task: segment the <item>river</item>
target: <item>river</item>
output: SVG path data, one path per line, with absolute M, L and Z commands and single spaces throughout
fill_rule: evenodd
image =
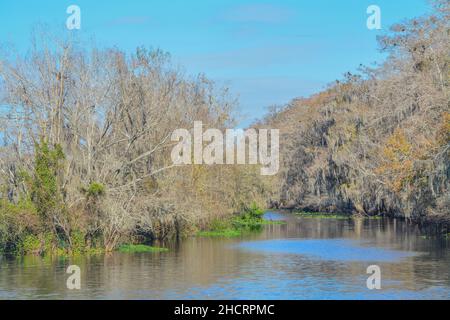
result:
M 116 253 L 108 255 L 53 259 L 36 257 L 10 258 L 0 258 L 0 299 L 450 299 L 450 240 L 425 234 L 419 227 L 399 220 L 383 219 L 342 219 L 298 217 L 287 213 L 267 213 L 266 218 L 276 220 L 285 220 L 286 224 L 267 225 L 262 232 L 245 235 L 239 238 L 189 238 L 170 245 L 170 251 L 165 253 Z M 69 290 L 66 286 L 66 268 L 70 265 L 78 265 L 81 270 L 81 290 Z M 369 290 L 366 284 L 367 268 L 372 265 L 380 266 L 381 273 L 381 289 Z

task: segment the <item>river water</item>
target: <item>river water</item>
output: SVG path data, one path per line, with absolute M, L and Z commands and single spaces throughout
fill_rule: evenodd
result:
M 263 231 L 232 239 L 214 238 L 190 238 L 171 245 L 168 253 L 113 254 L 65 259 L 49 259 L 34 257 L 15 259 L 0 258 L 0 299 L 450 299 L 450 240 L 425 234 L 416 226 L 397 220 L 302 218 L 283 213 L 267 213 L 266 218 L 286 220 L 286 224 L 267 225 Z M 81 269 L 81 290 L 67 290 L 66 281 L 69 276 L 65 272 L 69 265 L 78 265 Z M 367 268 L 372 265 L 380 266 L 381 273 L 381 290 L 368 290 L 366 283 L 368 277 Z

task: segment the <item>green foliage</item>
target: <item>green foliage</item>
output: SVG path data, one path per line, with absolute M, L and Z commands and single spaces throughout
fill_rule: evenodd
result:
M 0 202 L 0 251 L 8 253 L 14 253 L 21 250 L 21 243 L 23 239 L 37 228 L 39 221 L 36 209 L 33 203 L 28 199 L 20 199 L 17 204 L 12 203 L 5 199 L 1 199 Z
M 228 229 L 219 230 L 205 231 L 201 231 L 197 233 L 197 236 L 202 237 L 218 237 L 229 238 L 238 237 L 242 235 L 241 231 L 236 229 L 226 228 Z
M 287 222 L 282 220 L 267 220 L 263 219 L 261 223 L 261 225 L 283 225 L 287 224 Z
M 253 203 L 244 210 L 241 214 L 230 219 L 218 220 L 214 220 L 211 224 L 209 230 L 205 231 L 201 231 L 197 233 L 197 236 L 206 237 L 236 237 L 241 236 L 244 232 L 258 231 L 262 229 L 263 225 L 272 224 L 272 221 L 263 220 L 264 210 L 258 207 L 257 203 Z
M 73 231 L 71 234 L 71 253 L 75 255 L 84 253 L 86 249 L 86 247 L 85 234 L 79 231 Z
M 121 245 L 118 249 L 119 252 L 126 253 L 135 253 L 162 252 L 166 252 L 170 251 L 167 248 L 155 247 L 150 246 L 141 244 L 133 245 L 135 244 L 123 244 L 125 245 Z
M 87 195 L 89 197 L 96 198 L 102 196 L 105 192 L 105 187 L 103 184 L 96 182 L 92 182 L 88 187 L 83 189 L 83 190 Z
M 57 247 L 57 242 L 53 233 L 49 232 L 47 232 L 43 235 L 44 241 L 44 253 L 46 254 L 50 254 L 54 252 L 56 247 Z
M 31 234 L 26 236 L 25 237 L 21 242 L 20 249 L 21 253 L 25 254 L 39 254 L 41 250 L 41 243 L 40 239 L 36 236 Z
M 264 214 L 264 210 L 259 207 L 255 202 L 253 202 L 250 207 L 245 210 L 244 213 L 246 215 L 254 219 L 262 219 Z
M 236 229 L 241 230 L 248 230 L 252 231 L 256 230 L 260 230 L 263 224 L 264 219 L 263 218 L 264 210 L 258 207 L 256 203 L 252 203 L 250 207 L 246 208 L 242 214 L 232 219 L 232 224 Z
M 60 145 L 55 145 L 52 149 L 45 140 L 41 140 L 41 142 L 35 144 L 35 170 L 32 185 L 32 198 L 38 212 L 41 217 L 44 218 L 50 215 L 57 210 L 61 210 L 62 208 L 61 191 L 58 182 L 58 177 L 62 167 L 62 161 L 65 157 Z
M 37 211 L 35 206 L 31 199 L 25 199 L 21 198 L 18 202 L 19 203 L 15 204 L 4 199 L 0 202 L 0 212 L 2 212 L 9 215 L 16 216 L 22 214 L 28 214 L 33 215 L 37 214 Z
M 29 195 L 24 193 L 17 203 L 13 203 L 4 198 L 0 202 L 0 229 L 2 236 L 0 239 L 0 246 L 6 251 L 18 254 L 51 254 L 58 246 L 57 239 L 57 235 L 53 234 L 55 229 L 52 224 L 51 217 L 55 214 L 63 211 L 63 198 L 59 180 L 60 173 L 62 172 L 62 162 L 65 157 L 63 152 L 61 146 L 57 145 L 51 148 L 43 138 L 40 142 L 35 144 L 35 151 L 34 172 L 30 174 L 24 170 L 20 170 L 18 176 L 19 180 L 27 186 L 32 193 Z
M 196 234 L 197 236 L 202 237 L 237 237 L 241 235 L 241 231 L 233 227 L 233 226 L 230 219 L 216 219 L 212 221 L 210 225 L 210 229 L 206 231 L 201 231 Z

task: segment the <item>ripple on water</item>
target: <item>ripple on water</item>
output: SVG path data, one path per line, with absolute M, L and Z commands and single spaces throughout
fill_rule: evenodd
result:
M 319 239 L 315 240 L 301 239 L 282 239 L 278 240 L 255 241 L 247 242 L 243 242 L 237 245 L 237 248 L 248 251 L 260 253 L 277 254 L 286 254 L 303 255 L 318 259 L 338 261 L 364 261 L 387 262 L 395 262 L 400 260 L 418 255 L 417 252 L 395 250 L 383 248 L 364 246 L 364 241 L 358 241 L 342 239 Z

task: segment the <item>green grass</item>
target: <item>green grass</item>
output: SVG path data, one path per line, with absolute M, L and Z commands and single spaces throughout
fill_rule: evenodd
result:
M 197 232 L 196 236 L 201 237 L 220 237 L 229 238 L 238 237 L 247 232 L 256 231 L 264 225 L 281 225 L 287 223 L 284 221 L 280 221 L 264 220 L 264 219 L 259 221 L 245 224 L 240 221 L 237 224 L 233 226 L 233 221 L 227 225 L 226 229 L 214 229 L 206 231 L 201 231 Z
M 201 231 L 196 234 L 199 237 L 225 237 L 227 238 L 238 237 L 242 235 L 242 233 L 240 230 L 234 229 L 226 229 L 224 230 L 219 230 L 205 231 Z
M 166 252 L 170 251 L 167 248 L 155 247 L 145 245 L 141 244 L 136 245 L 130 244 L 124 244 L 126 245 L 121 245 L 118 249 L 119 252 L 126 253 L 138 253 L 159 252 Z
M 263 219 L 264 211 L 255 204 L 253 204 L 245 210 L 239 215 L 228 219 L 220 220 L 214 220 L 211 224 L 209 230 L 198 232 L 196 235 L 200 237 L 225 237 L 229 238 L 234 237 L 238 237 L 245 233 L 252 232 L 256 232 L 262 230 L 263 226 L 266 225 L 285 224 L 287 222 L 281 221 L 272 221 Z
M 286 221 L 280 220 L 268 220 L 264 219 L 259 223 L 262 225 L 283 225 L 287 223 Z

